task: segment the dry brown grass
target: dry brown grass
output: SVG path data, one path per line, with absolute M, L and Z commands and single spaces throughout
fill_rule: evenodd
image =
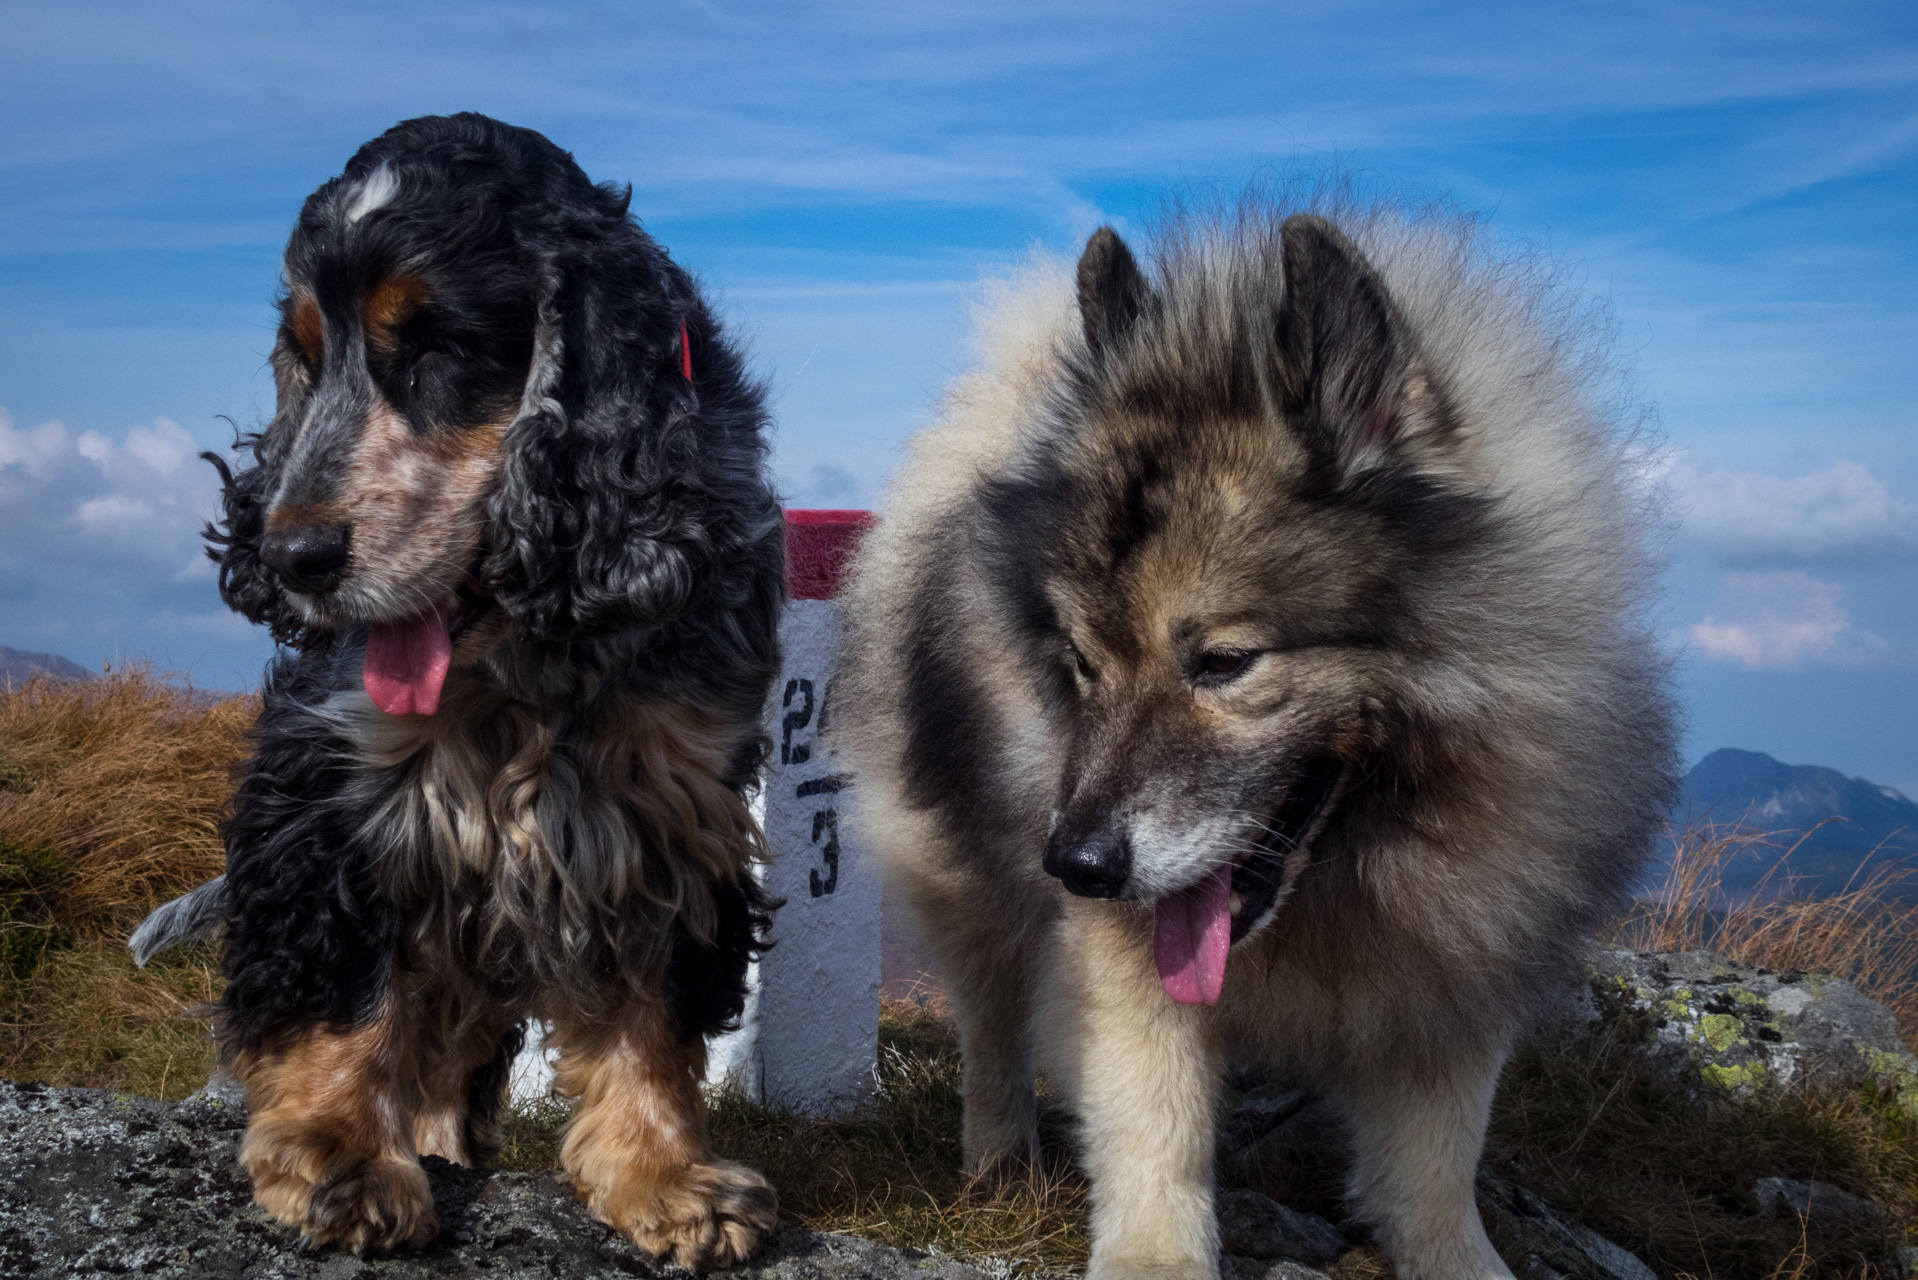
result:
M 1842 893 L 1816 898 L 1803 893 L 1791 873 L 1791 856 L 1810 834 L 1748 835 L 1703 827 L 1676 836 L 1668 877 L 1657 893 L 1612 930 L 1609 939 L 1641 951 L 1715 950 L 1741 963 L 1779 970 L 1800 970 L 1848 979 L 1865 995 L 1892 1008 L 1906 1043 L 1918 1053 L 1918 893 L 1918 866 L 1877 858 L 1865 862 Z M 1791 839 L 1784 854 L 1753 891 L 1733 897 L 1723 889 L 1726 864 L 1756 847 L 1774 848 Z
M 1493 1166 L 1646 1260 L 1663 1274 L 1736 1280 L 1784 1275 L 1859 1276 L 1862 1259 L 1888 1255 L 1918 1222 L 1918 1126 L 1865 1088 L 1767 1089 L 1745 1097 L 1677 1090 L 1638 1053 L 1650 1021 L 1625 1014 L 1583 1045 L 1533 1046 L 1521 1051 L 1502 1077 L 1486 1153 Z M 1879 1220 L 1761 1218 L 1752 1189 L 1757 1178 L 1814 1178 L 1870 1198 L 1887 1210 Z
M 1487 1155 L 1524 1184 L 1673 1276 L 1771 1278 L 1864 1275 L 1866 1258 L 1886 1255 L 1918 1227 L 1918 1125 L 1868 1088 L 1764 1089 L 1751 1096 L 1688 1096 L 1651 1070 L 1636 1049 L 1651 1029 L 1645 1015 L 1623 1013 L 1586 1045 L 1527 1048 L 1508 1068 L 1499 1093 Z M 1839 975 L 1895 1010 L 1906 1042 L 1918 1048 L 1918 908 L 1909 896 L 1918 870 L 1887 861 L 1867 863 L 1842 894 L 1820 898 L 1804 896 L 1789 872 L 1795 842 L 1756 890 L 1732 896 L 1723 889 L 1727 863 L 1759 846 L 1775 851 L 1784 841 L 1704 829 L 1677 836 L 1666 883 L 1610 931 L 1610 941 L 1641 950 L 1715 950 L 1752 966 Z M 1881 1221 L 1755 1217 L 1751 1186 L 1762 1176 L 1821 1179 L 1874 1200 L 1888 1211 Z
M 53 951 L 24 978 L 12 984 L 13 1013 L 0 1028 L 0 1076 L 44 1081 L 63 1086 L 94 1087 L 177 1101 L 205 1083 L 213 1065 L 214 1045 L 207 1025 L 188 1013 L 194 1006 L 216 998 L 222 984 L 217 951 L 209 947 L 185 948 L 155 959 L 145 970 L 136 969 L 125 947 L 115 938 L 95 938 Z
M 218 874 L 224 865 L 217 827 L 227 808 L 242 735 L 258 711 L 255 699 L 209 697 L 140 665 L 83 683 L 41 679 L 0 692 L 0 1074 L 178 1098 L 204 1081 L 212 1053 L 204 1025 L 182 1018 L 187 1007 L 218 994 L 218 957 L 206 950 L 175 954 L 139 972 L 124 949 L 125 936 L 150 908 Z
M 52 852 L 61 863 L 57 888 L 62 920 L 72 928 L 102 931 L 133 926 L 153 907 L 221 872 L 224 862 L 217 827 L 227 811 L 242 735 L 258 714 L 257 699 L 207 696 L 142 666 L 128 666 L 91 681 L 36 680 L 0 695 L 0 844 Z
M 1022 1274 L 1051 1274 L 1083 1265 L 1086 1255 L 1084 1184 L 1069 1164 L 1065 1115 L 1042 1093 L 1043 1170 L 1029 1178 L 996 1185 L 974 1182 L 962 1170 L 959 1136 L 962 1105 L 957 1040 L 940 1004 L 887 999 L 882 1004 L 877 1092 L 869 1105 L 842 1119 L 826 1120 L 757 1105 L 733 1094 L 716 1097 L 711 1114 L 715 1146 L 721 1153 L 762 1169 L 778 1188 L 784 1214 L 814 1229 L 848 1232 L 907 1247 L 939 1250 L 958 1256 L 1009 1259 Z

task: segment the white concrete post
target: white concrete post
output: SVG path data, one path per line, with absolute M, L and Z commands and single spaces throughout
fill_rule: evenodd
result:
M 869 1094 L 876 1060 L 881 956 L 881 886 L 876 868 L 841 824 L 842 800 L 848 779 L 819 739 L 841 630 L 835 597 L 841 568 L 872 518 L 866 511 L 787 511 L 788 603 L 779 631 L 783 662 L 768 716 L 773 749 L 754 810 L 766 833 L 773 862 L 760 870 L 762 882 L 774 899 L 784 899 L 772 929 L 773 948 L 755 968 L 740 1030 L 713 1039 L 709 1046 L 709 1083 L 730 1083 L 757 1100 L 817 1113 L 840 1110 Z M 543 1043 L 541 1023 L 530 1024 L 526 1048 L 512 1066 L 510 1091 L 516 1105 L 549 1096 L 556 1052 Z
M 779 633 L 784 662 L 768 718 L 774 746 L 762 784 L 759 812 L 773 859 L 761 879 L 774 899 L 784 899 L 770 934 L 775 945 L 756 967 L 741 1030 L 715 1039 L 710 1046 L 709 1081 L 728 1081 L 759 1100 L 817 1113 L 842 1109 L 870 1093 L 876 1056 L 880 974 L 881 889 L 877 871 L 841 821 L 847 777 L 820 739 L 841 629 L 835 597 L 841 568 L 872 518 L 866 511 L 788 511 L 788 604 Z

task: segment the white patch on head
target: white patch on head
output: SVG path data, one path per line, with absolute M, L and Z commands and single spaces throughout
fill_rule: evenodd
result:
M 397 175 L 383 162 L 362 182 L 345 213 L 348 224 L 356 223 L 370 213 L 387 205 L 399 192 L 399 181 Z

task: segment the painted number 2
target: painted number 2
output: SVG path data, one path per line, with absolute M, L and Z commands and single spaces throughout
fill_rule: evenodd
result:
M 802 764 L 811 759 L 811 746 L 809 742 L 793 743 L 793 734 L 811 723 L 815 708 L 814 682 L 808 679 L 797 678 L 787 681 L 782 704 L 786 710 L 782 722 L 781 765 Z M 800 698 L 800 706 L 794 708 L 795 696 Z

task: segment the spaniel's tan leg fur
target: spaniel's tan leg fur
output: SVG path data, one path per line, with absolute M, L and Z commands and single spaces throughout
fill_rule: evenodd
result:
M 562 1051 L 555 1073 L 558 1092 L 581 1099 L 579 1111 L 567 1129 L 560 1164 L 593 1214 L 657 1256 L 668 1256 L 689 1269 L 725 1268 L 748 1257 L 776 1224 L 776 1197 L 770 1184 L 754 1170 L 715 1158 L 708 1144 L 704 1100 L 698 1087 L 706 1066 L 703 1040 L 681 1041 L 673 1034 L 669 1012 L 658 1006 L 631 1005 L 615 1018 L 589 1020 L 555 1018 L 555 1032 Z
M 425 1244 L 437 1234 L 438 1224 L 427 1180 L 418 1162 L 402 1081 L 413 1074 L 405 1037 L 397 1031 L 389 1006 L 369 1023 L 341 1034 L 317 1028 L 281 1052 L 244 1057 L 235 1066 L 246 1090 L 250 1118 L 239 1156 L 251 1178 L 255 1200 L 275 1219 L 300 1231 L 306 1243 L 364 1252 Z

